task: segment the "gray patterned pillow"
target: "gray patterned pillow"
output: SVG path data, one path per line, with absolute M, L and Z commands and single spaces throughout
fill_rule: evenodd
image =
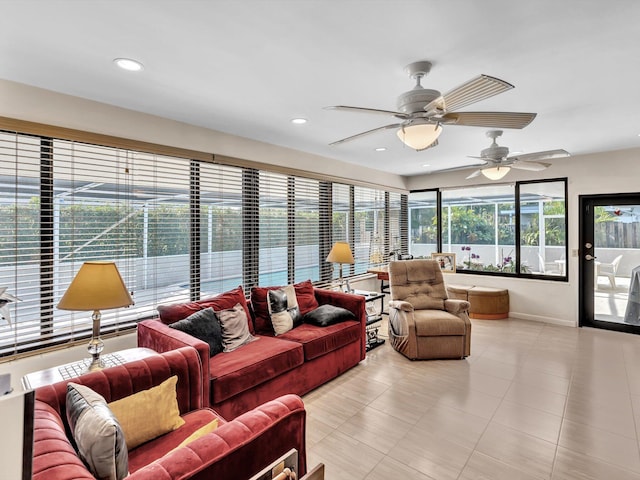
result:
M 235 350 L 241 346 L 258 339 L 251 334 L 248 327 L 248 320 L 243 306 L 238 303 L 232 308 L 216 312 L 222 328 L 222 332 L 223 352 L 229 352 Z
M 128 453 L 124 435 L 118 422 L 103 397 L 86 386 L 70 382 L 67 385 L 66 408 L 67 420 L 77 448 L 79 455 L 93 475 L 98 479 L 113 480 L 120 480 L 128 476 Z

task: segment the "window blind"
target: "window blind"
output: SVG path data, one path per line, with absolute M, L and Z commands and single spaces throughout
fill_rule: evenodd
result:
M 384 245 L 386 235 L 385 226 L 385 195 L 383 191 L 362 187 L 354 186 L 354 225 L 353 238 L 355 266 L 355 274 L 364 273 L 372 266 L 380 265 L 385 262 Z

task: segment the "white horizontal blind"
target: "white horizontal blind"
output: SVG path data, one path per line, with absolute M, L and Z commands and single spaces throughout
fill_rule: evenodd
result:
M 385 262 L 384 243 L 386 237 L 385 224 L 385 196 L 383 191 L 362 187 L 354 186 L 354 244 L 355 274 L 364 273 L 372 266 L 376 266 Z
M 289 232 L 290 242 L 294 248 L 293 264 L 294 268 L 294 282 L 310 280 L 317 282 L 320 278 L 320 263 L 326 260 L 320 257 L 320 231 L 319 221 L 322 208 L 327 208 L 326 199 L 320 198 L 320 186 L 319 181 L 297 177 L 291 177 L 289 186 L 293 186 L 294 208 L 294 232 Z
M 243 275 L 243 235 L 242 168 L 200 162 L 200 211 L 201 217 L 200 272 L 201 296 L 205 297 L 218 294 L 244 284 Z
M 0 289 L 7 300 L 1 300 L 2 306 L 0 324 L 0 355 L 10 355 L 22 348 L 27 348 L 29 342 L 38 341 L 42 331 L 51 329 L 51 322 L 41 325 L 40 318 L 41 293 L 40 284 L 40 271 L 41 261 L 39 236 L 40 228 L 40 171 L 41 143 L 39 138 L 35 137 L 0 132 Z M 17 297 L 20 301 L 11 301 L 11 297 Z
M 289 284 L 288 265 L 288 177 L 280 174 L 262 171 L 259 174 L 259 285 L 285 285 Z

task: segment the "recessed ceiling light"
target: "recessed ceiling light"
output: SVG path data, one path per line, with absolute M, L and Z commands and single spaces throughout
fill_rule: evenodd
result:
M 432 166 L 429 164 L 423 164 L 422 167 L 426 168 Z
M 139 71 L 144 68 L 142 64 L 136 60 L 124 58 L 115 58 L 113 62 L 120 68 L 130 71 Z
M 298 124 L 303 124 L 307 123 L 307 119 L 305 118 L 293 118 L 291 121 L 291 123 Z
M 376 150 L 374 151 L 380 152 L 388 150 L 385 148 L 387 147 L 379 147 L 374 149 Z

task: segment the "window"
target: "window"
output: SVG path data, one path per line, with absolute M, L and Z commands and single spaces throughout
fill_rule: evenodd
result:
M 432 253 L 438 252 L 438 228 L 437 191 L 423 191 L 419 192 L 412 192 L 409 197 L 409 252 L 416 258 L 430 258 Z
M 320 285 L 330 282 L 337 274 L 325 260 L 334 241 L 343 240 L 352 244 L 357 263 L 345 272 L 345 277 L 366 272 L 370 264 L 382 263 L 406 234 L 406 195 L 375 189 L 211 162 L 211 155 L 146 145 L 153 153 L 128 148 L 137 143 L 122 141 L 126 148 L 116 146 L 120 141 L 105 137 L 107 145 L 0 131 L 0 157 L 3 167 L 0 173 L 0 288 L 21 299 L 1 311 L 11 316 L 0 320 L 0 357 L 85 339 L 91 336 L 91 317 L 87 312 L 64 311 L 54 308 L 85 260 L 114 260 L 136 304 L 129 308 L 102 311 L 102 334 L 129 331 L 138 320 L 155 315 L 158 304 L 182 302 L 212 295 L 243 285 L 247 292 L 253 285 L 280 285 L 310 279 Z M 70 137 L 89 138 L 82 132 L 70 132 Z M 91 136 L 92 142 L 103 137 Z
M 509 275 L 562 280 L 566 280 L 567 233 L 566 199 L 567 179 L 546 180 L 487 185 L 483 186 L 411 192 L 408 199 L 410 253 L 416 257 L 430 257 L 431 253 L 439 251 L 456 254 L 457 271 L 498 275 Z
M 457 270 L 490 271 L 508 273 L 515 273 L 516 254 L 514 232 L 514 221 L 515 191 L 512 185 L 492 185 L 442 191 L 442 248 L 444 252 L 456 253 Z

